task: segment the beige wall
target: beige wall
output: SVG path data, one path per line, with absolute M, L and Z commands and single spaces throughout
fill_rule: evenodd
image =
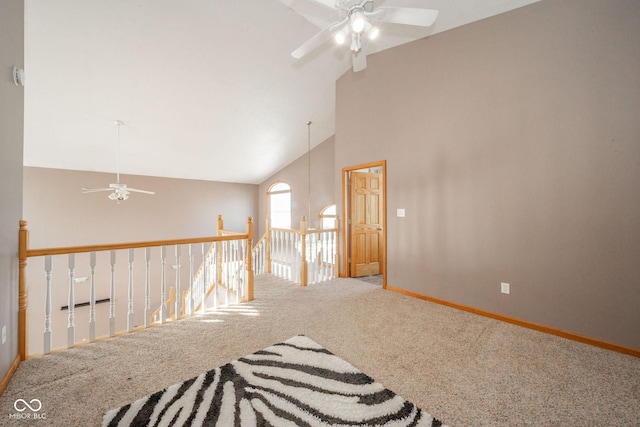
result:
M 305 154 L 264 181 L 259 188 L 259 207 L 260 211 L 259 236 L 264 234 L 266 226 L 265 219 L 267 214 L 266 209 L 267 203 L 266 192 L 273 183 L 280 181 L 288 183 L 292 188 L 292 228 L 298 228 L 302 216 L 308 216 L 309 208 L 308 189 L 309 157 Z M 311 150 L 311 219 L 308 227 L 317 227 L 317 217 L 319 210 L 329 204 L 337 202 L 334 192 L 334 138 L 333 136 Z
M 640 119 L 640 2 L 633 0 L 548 0 L 368 57 L 368 68 L 361 73 L 346 73 L 337 83 L 335 169 L 382 159 L 387 159 L 388 282 L 391 286 L 627 346 L 640 349 Z M 500 294 L 500 282 L 511 283 L 511 295 Z M 406 209 L 406 218 L 395 217 L 397 207 Z
M 24 68 L 24 2 L 19 0 L 3 0 L 0 4 L 0 192 L 2 198 L 0 205 L 0 329 L 6 328 L 6 343 L 0 342 L 0 381 L 4 378 L 18 354 L 18 232 L 19 222 L 22 217 L 22 177 L 23 145 L 24 101 L 24 88 L 15 85 L 11 76 L 13 66 Z
M 121 181 L 130 187 L 154 191 L 156 195 L 132 194 L 129 199 L 118 204 L 108 199 L 109 192 L 82 194 L 81 187 L 105 187 L 115 179 L 115 174 L 28 167 L 24 167 L 24 217 L 29 224 L 31 247 L 67 246 L 211 236 L 216 234 L 217 214 L 223 215 L 226 230 L 245 231 L 247 216 L 257 217 L 258 186 L 254 185 L 126 175 L 121 175 Z
M 258 186 L 252 185 L 138 176 L 121 175 L 121 181 L 131 187 L 155 191 L 156 195 L 132 194 L 129 199 L 119 204 L 106 198 L 109 192 L 82 194 L 81 187 L 105 187 L 115 179 L 114 174 L 24 167 L 24 217 L 29 223 L 30 247 L 38 248 L 201 237 L 216 235 L 217 214 L 223 215 L 226 230 L 245 231 L 247 218 L 257 216 Z M 43 352 L 43 341 L 45 296 L 44 261 L 40 258 L 30 258 L 26 272 L 29 296 L 29 353 Z M 66 331 L 68 312 L 60 308 L 68 304 L 68 279 L 67 257 L 54 257 L 52 281 L 52 310 L 53 348 L 66 346 Z M 117 251 L 116 256 L 116 330 L 125 330 L 127 326 L 128 256 L 127 251 Z M 145 255 L 143 249 L 134 252 L 134 325 L 144 325 L 145 271 Z M 110 270 L 109 253 L 98 253 L 96 273 L 96 299 L 109 298 Z M 161 260 L 160 249 L 152 249 L 150 267 L 151 283 L 150 304 L 152 311 L 160 306 Z M 76 308 L 75 337 L 78 341 L 89 338 L 89 307 Z M 97 336 L 108 335 L 109 304 L 96 305 Z M 177 264 L 174 247 L 168 247 L 166 269 L 167 290 L 176 286 L 176 270 L 172 267 Z M 185 290 L 190 283 L 188 247 L 182 246 L 181 251 L 181 289 Z M 75 278 L 91 276 L 88 256 L 76 255 Z M 74 286 L 75 304 L 89 301 L 90 281 Z M 194 262 L 196 270 L 202 261 L 197 251 Z

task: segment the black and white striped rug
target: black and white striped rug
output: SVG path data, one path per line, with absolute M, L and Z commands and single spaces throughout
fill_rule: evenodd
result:
M 399 396 L 307 337 L 297 336 L 247 356 L 119 408 L 110 411 L 104 415 L 102 426 L 340 426 L 441 426 L 440 422 L 410 402 Z

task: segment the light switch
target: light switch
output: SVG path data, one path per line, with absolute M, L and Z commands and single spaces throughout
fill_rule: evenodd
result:
M 405 217 L 405 209 L 397 209 L 397 217 Z

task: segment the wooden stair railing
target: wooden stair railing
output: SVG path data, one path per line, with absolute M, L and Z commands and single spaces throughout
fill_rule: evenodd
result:
M 338 276 L 339 260 L 338 247 L 339 229 L 312 229 L 308 228 L 306 217 L 302 216 L 300 223 L 300 229 L 271 228 L 267 218 L 266 231 L 253 250 L 253 258 L 256 265 L 255 274 L 270 273 L 304 286 L 309 284 L 322 282 Z M 340 223 L 336 219 L 336 224 Z
M 193 275 L 191 288 L 185 292 L 185 299 L 188 299 L 191 313 L 206 311 L 206 301 L 215 290 L 225 290 L 226 304 L 230 302 L 230 296 L 234 296 L 237 302 L 253 300 L 254 288 L 254 276 L 251 249 L 242 249 L 244 255 L 240 256 L 236 248 L 235 259 L 224 259 L 225 251 L 229 251 L 229 246 L 225 246 L 225 242 L 214 242 L 204 256 L 198 271 Z M 234 244 L 230 242 L 246 241 L 246 248 L 252 248 L 254 225 L 251 217 L 247 222 L 245 233 L 228 230 L 224 230 L 224 219 L 219 214 L 217 222 L 217 236 L 229 238 L 237 237 L 229 241 L 228 245 Z M 231 283 L 226 283 L 224 279 L 225 266 L 229 267 L 234 262 L 239 268 L 234 272 L 246 277 L 246 292 L 241 292 L 233 287 Z M 215 273 L 212 278 L 207 276 L 207 263 L 215 260 Z M 217 299 L 214 299 L 214 307 L 217 307 Z M 239 269 L 245 270 L 240 273 Z M 250 270 L 252 274 L 247 274 Z M 198 290 L 197 294 L 194 289 Z M 183 307 L 187 306 L 186 302 Z
M 181 317 L 184 313 L 186 294 L 180 290 L 180 247 L 187 244 L 192 257 L 191 248 L 196 244 L 212 243 L 212 246 L 230 244 L 235 241 L 240 242 L 248 248 L 252 248 L 253 234 L 253 221 L 250 216 L 247 221 L 246 232 L 206 237 L 98 245 L 34 249 L 29 247 L 29 234 L 26 221 L 20 221 L 19 241 L 18 328 L 18 348 L 21 360 L 28 358 L 28 334 L 27 277 L 28 259 L 38 257 L 44 259 L 45 279 L 44 353 L 52 352 L 52 291 L 54 284 L 52 278 L 53 265 L 59 264 L 61 254 L 67 256 L 68 274 L 68 305 L 62 308 L 67 312 L 67 348 L 78 344 L 75 340 L 75 308 L 89 306 L 88 323 L 88 342 L 96 341 L 96 290 L 109 290 L 109 298 L 103 300 L 109 303 L 109 335 L 97 339 L 105 338 L 150 326 L 154 314 L 159 315 L 163 321 L 163 307 L 168 307 L 171 318 Z M 128 282 L 120 281 L 122 289 L 127 285 L 127 291 L 120 291 L 117 298 L 127 303 L 126 330 L 116 331 L 115 301 L 116 269 L 116 250 L 128 252 Z M 160 294 L 161 308 L 152 313 L 150 309 L 150 259 L 151 248 L 159 248 L 162 255 L 161 266 Z M 134 249 L 143 249 L 146 270 L 144 304 L 144 310 L 134 308 L 134 303 L 141 304 L 141 298 L 134 300 Z M 166 265 L 166 247 L 176 247 L 176 288 L 171 287 L 167 298 L 165 271 Z M 243 301 L 253 300 L 253 286 L 252 251 L 247 249 L 243 261 L 243 273 L 247 279 L 241 284 L 247 288 L 243 292 Z M 105 279 L 103 274 L 98 278 L 108 285 L 97 289 L 96 284 L 96 254 L 102 258 L 107 257 L 111 261 L 105 261 L 107 265 L 99 264 L 99 270 L 110 275 L 110 280 Z M 91 287 L 89 301 L 77 303 L 75 293 L 76 286 L 85 282 Z M 76 253 L 81 261 L 89 257 L 88 266 L 80 266 L 90 271 L 87 277 L 76 277 Z M 134 310 L 139 314 L 144 311 L 144 326 L 134 324 Z M 55 281 L 62 282 L 62 277 L 56 276 Z M 56 295 L 61 294 L 56 284 Z M 140 287 L 140 281 L 135 281 L 136 286 Z M 61 335 L 55 335 L 60 342 Z

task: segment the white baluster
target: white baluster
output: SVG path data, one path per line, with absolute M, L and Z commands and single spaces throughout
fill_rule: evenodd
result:
M 324 251 L 326 234 L 325 232 L 318 232 L 317 237 L 318 242 L 317 247 L 316 259 L 315 263 L 317 267 L 318 271 L 318 276 L 317 281 L 321 282 L 325 280 L 325 265 L 323 262 Z
M 151 309 L 150 286 L 151 278 L 150 270 L 151 254 L 151 248 L 146 246 L 145 251 L 145 306 L 144 323 L 145 327 L 148 327 L 150 323 Z
M 291 261 L 292 269 L 292 276 L 290 280 L 297 284 L 300 284 L 300 273 L 302 261 L 301 250 L 302 252 L 302 239 L 304 238 L 301 234 L 295 233 L 291 233 L 292 238 L 294 239 L 295 243 L 290 252 Z
M 284 251 L 285 251 L 286 267 L 287 268 L 286 273 L 286 278 L 289 280 L 295 280 L 293 273 L 291 268 L 294 257 L 296 244 L 295 243 L 295 238 L 296 234 L 292 232 L 286 232 L 285 235 L 286 237 Z
M 229 305 L 231 302 L 231 293 L 234 288 L 234 247 L 235 241 L 228 241 L 226 247 L 227 245 L 227 256 L 226 269 L 227 283 L 225 299 L 226 305 Z
M 193 284 L 194 280 L 195 255 L 193 249 L 193 244 L 189 244 L 188 248 L 189 254 L 189 285 L 188 312 L 189 316 L 193 315 L 194 307 L 194 288 Z
M 285 277 L 283 267 L 284 269 L 284 262 L 282 248 L 284 244 L 284 234 L 281 230 L 276 232 L 277 237 L 276 244 L 277 242 L 276 253 L 276 260 L 277 276 L 283 278 Z
M 245 300 L 248 294 L 248 282 L 247 271 L 248 265 L 246 265 L 245 256 L 244 254 L 252 250 L 248 245 L 248 243 L 246 240 L 242 240 L 241 245 L 240 252 L 241 250 L 240 256 L 239 269 L 241 273 L 240 278 L 241 276 L 239 290 L 237 296 L 237 304 Z
M 90 252 L 90 275 L 91 279 L 90 288 L 90 297 L 89 320 L 89 338 L 91 342 L 95 341 L 96 335 L 96 310 L 95 306 L 96 302 L 95 292 L 96 282 L 96 252 Z
M 292 241 L 291 246 L 289 250 L 290 263 L 291 265 L 296 261 L 301 261 L 300 253 L 302 246 L 300 243 L 303 236 L 297 233 L 290 232 L 291 243 Z M 291 272 L 291 276 L 290 280 L 292 280 L 299 284 L 299 269 L 295 273 Z M 298 242 L 297 245 L 298 250 L 296 250 L 296 242 Z
M 334 279 L 336 270 L 336 249 L 338 244 L 337 241 L 337 231 L 332 231 L 330 234 L 330 238 L 327 263 L 329 267 L 329 277 Z
M 313 261 L 315 268 L 315 282 L 322 282 L 323 280 L 322 250 L 323 238 L 323 233 L 319 231 L 314 234 L 315 238 L 314 261 Z
M 256 246 L 255 250 L 252 250 L 252 256 L 254 273 L 256 274 L 260 274 L 261 270 L 260 271 L 261 266 L 260 253 L 260 248 L 263 244 L 258 244 L 260 245 Z
M 203 261 L 203 284 L 201 292 L 201 303 L 200 301 L 201 308 L 201 313 L 205 314 L 206 310 L 206 293 L 209 282 L 208 283 L 209 271 L 209 265 L 210 261 L 206 255 L 205 250 L 205 245 L 206 244 L 202 243 L 201 248 L 202 257 Z
M 302 269 L 302 261 L 303 243 L 302 245 L 303 238 L 306 241 L 306 236 L 301 234 L 297 236 L 299 241 L 298 246 L 299 250 L 295 252 L 295 253 L 299 268 Z M 300 270 L 298 270 L 295 275 L 296 279 L 296 283 L 300 283 L 299 278 L 300 280 Z M 305 242 L 305 248 L 306 248 L 306 244 Z M 305 260 L 306 258 L 306 254 L 305 255 Z
M 162 245 L 161 250 L 161 299 L 160 322 L 165 323 L 167 316 L 166 286 L 166 247 Z
M 277 251 L 278 271 L 278 276 L 284 278 L 284 274 L 283 253 L 282 248 L 284 245 L 284 234 L 281 230 L 277 232 L 278 236 L 277 243 L 278 244 Z
M 270 260 L 269 260 L 271 264 L 270 266 L 272 274 L 277 275 L 274 263 L 275 255 L 274 247 L 275 233 L 273 230 L 269 229 L 266 231 L 271 234 L 268 241 L 270 246 L 269 250 L 270 252 Z
M 235 276 L 235 293 L 236 291 L 235 304 L 239 303 L 242 292 L 242 285 L 241 287 L 242 279 L 242 271 L 241 260 L 242 256 L 241 254 L 243 246 L 241 240 L 237 240 L 239 241 L 235 241 L 235 260 L 234 264 Z
M 329 250 L 330 246 L 331 236 L 332 238 L 331 232 L 326 232 L 322 234 L 321 257 L 321 266 L 323 267 L 322 272 L 322 280 L 325 281 L 329 279 L 329 264 L 330 266 L 328 255 Z
M 229 271 L 228 267 L 229 263 L 229 242 L 225 241 L 226 242 L 222 242 L 222 283 L 224 287 L 225 291 L 224 296 L 224 303 L 221 305 L 227 305 L 229 301 L 228 295 L 229 289 Z
M 128 332 L 132 330 L 134 326 L 134 288 L 133 283 L 134 261 L 134 249 L 130 248 L 128 251 L 128 266 L 129 270 L 128 285 L 128 307 L 127 328 Z
M 258 262 L 259 262 L 259 267 L 256 271 L 257 274 L 261 274 L 265 273 L 266 269 L 266 245 L 264 240 L 263 240 L 258 247 L 258 256 L 256 257 Z
M 270 260 L 271 264 L 271 268 L 272 274 L 278 276 L 277 271 L 277 265 L 275 261 L 277 259 L 276 250 L 276 238 L 277 233 L 273 230 L 268 230 L 271 234 L 269 242 L 270 242 L 270 250 L 271 258 Z
M 315 245 L 314 234 L 308 234 L 305 236 L 306 242 L 306 249 L 305 258 L 307 266 L 307 283 L 310 284 L 315 282 L 315 275 L 313 262 L 315 258 L 314 253 Z
M 331 267 L 332 263 L 331 258 L 331 251 L 333 236 L 333 232 L 326 232 L 324 235 L 322 251 L 322 258 L 321 260 L 324 267 L 324 273 L 323 271 L 324 279 L 322 280 L 330 280 L 331 276 Z
M 115 303 L 115 273 L 116 257 L 116 253 L 113 249 L 110 253 L 110 270 L 111 274 L 110 287 L 110 304 L 109 308 L 110 332 L 110 336 L 115 335 L 116 320 Z
M 175 281 L 176 291 L 175 312 L 176 318 L 180 318 L 181 302 L 182 299 L 181 294 L 181 287 L 180 280 L 181 262 L 180 245 L 175 245 L 176 269 L 176 283 Z
M 286 271 L 284 267 L 289 268 L 291 267 L 286 265 L 290 260 L 288 256 L 288 250 L 286 250 L 286 246 L 290 246 L 290 239 L 291 235 L 288 233 L 281 232 L 281 239 L 282 249 L 279 253 L 279 257 L 278 258 L 280 266 L 281 266 L 280 271 L 280 277 L 285 279 L 289 279 L 289 275 Z
M 45 257 L 45 270 L 46 286 L 45 309 L 45 319 L 44 342 L 44 353 L 46 354 L 51 351 L 52 341 L 51 316 L 52 311 L 51 290 L 51 280 L 52 260 L 50 254 Z
M 218 308 L 220 303 L 219 298 L 219 289 L 218 284 L 222 282 L 224 272 L 220 272 L 218 267 L 219 255 L 217 254 L 223 254 L 221 243 L 215 242 L 211 244 L 208 259 L 209 276 L 210 278 L 205 287 L 204 292 L 205 298 L 208 291 L 212 288 L 213 300 L 212 307 L 215 311 Z
M 69 282 L 68 305 L 68 334 L 67 347 L 72 347 L 75 343 L 75 287 L 74 283 L 75 267 L 75 253 L 68 254 Z

